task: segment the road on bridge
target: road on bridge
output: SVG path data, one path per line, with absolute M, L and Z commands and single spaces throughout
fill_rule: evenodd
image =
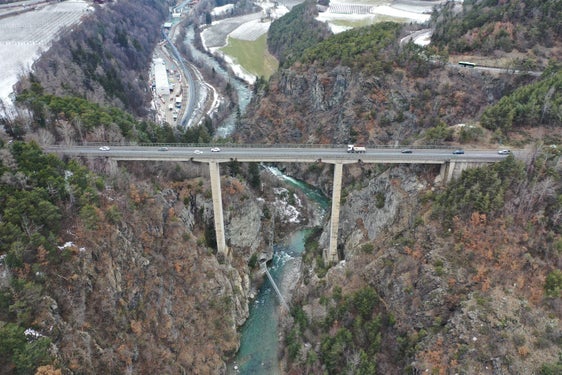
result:
M 465 150 L 465 154 L 454 154 L 452 149 L 440 148 L 408 148 L 412 153 L 402 153 L 403 149 L 391 148 L 368 148 L 365 153 L 346 153 L 346 147 L 294 145 L 282 147 L 233 145 L 225 146 L 169 146 L 165 147 L 151 146 L 110 146 L 102 147 L 96 146 L 73 146 L 69 147 L 59 146 L 48 147 L 47 151 L 70 156 L 101 157 L 106 157 L 118 160 L 141 160 L 168 161 L 227 162 L 233 160 L 241 162 L 302 162 L 353 163 L 357 162 L 372 163 L 397 163 L 442 164 L 449 161 L 470 162 L 496 162 L 506 157 L 493 150 Z M 521 156 L 522 151 L 514 151 L 515 156 Z M 216 147 L 221 147 L 219 151 L 210 151 Z

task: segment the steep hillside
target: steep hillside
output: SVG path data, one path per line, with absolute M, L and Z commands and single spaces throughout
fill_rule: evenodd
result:
M 0 123 L 8 135 L 18 140 L 31 139 L 36 140 L 40 145 L 63 144 L 71 144 L 77 142 L 115 142 L 170 143 L 209 143 L 214 130 L 209 122 L 180 131 L 168 125 L 159 125 L 149 121 L 137 120 L 133 115 L 119 108 L 101 105 L 76 96 L 66 96 L 62 97 L 47 93 L 45 89 L 34 77 L 30 77 L 29 86 L 21 90 L 16 99 L 18 107 L 18 116 L 0 118 Z
M 369 144 L 386 144 L 438 143 L 446 140 L 435 138 L 429 130 L 443 124 L 450 126 L 461 123 L 475 123 L 484 109 L 523 84 L 532 82 L 534 78 L 529 76 L 491 74 L 486 72 L 449 67 L 430 58 L 433 50 L 409 44 L 400 49 L 396 38 L 400 28 L 396 25 L 393 32 L 381 26 L 375 26 L 367 32 L 346 35 L 340 34 L 339 40 L 348 38 L 345 45 L 327 40 L 316 48 L 307 50 L 302 58 L 306 63 L 297 63 L 290 69 L 281 70 L 263 86 L 240 123 L 235 137 L 241 141 L 253 143 L 282 143 L 287 142 L 341 144 L 349 142 L 359 142 Z M 365 38 L 369 38 L 366 43 L 356 42 Z M 370 38 L 379 38 L 375 44 Z
M 433 15 L 435 30 L 432 36 L 432 43 L 439 48 L 447 49 L 451 53 L 466 53 L 486 56 L 492 55 L 497 58 L 513 51 L 521 66 L 532 69 L 543 69 L 547 64 L 549 59 L 560 61 L 562 44 L 562 3 L 558 1 L 526 0 L 464 0 L 461 5 L 456 2 L 447 2 L 441 11 Z
M 476 374 L 552 374 L 560 372 L 562 364 L 558 361 L 562 343 L 562 275 L 559 270 L 562 265 L 562 199 L 562 167 L 558 156 L 539 153 L 527 166 L 510 158 L 496 165 L 463 173 L 462 177 L 443 190 L 435 190 L 435 172 L 418 168 L 389 168 L 363 184 L 357 183 L 346 189 L 340 217 L 342 246 L 345 260 L 327 270 L 321 261 L 321 249 L 327 246 L 325 235 L 309 241 L 304 259 L 303 273 L 294 299 L 292 316 L 285 322 L 285 372 L 289 374 L 356 374 L 453 373 Z M 356 167 L 348 167 L 347 174 L 357 174 Z
M 507 22 L 521 24 L 517 30 L 524 34 L 530 29 L 542 27 L 556 35 L 560 11 L 555 2 L 542 3 L 513 1 L 501 2 L 492 8 L 494 1 L 466 1 L 460 13 L 458 3 L 450 2 L 441 13 L 433 15 L 436 26 L 433 44 L 426 47 L 398 43 L 406 29 L 391 23 L 382 23 L 374 26 L 356 29 L 326 38 L 305 50 L 291 49 L 291 43 L 284 47 L 275 45 L 277 50 L 289 50 L 295 63 L 287 69 L 282 69 L 267 83 L 260 83 L 257 88 L 257 96 L 239 125 L 236 137 L 242 141 L 260 142 L 335 143 L 358 142 L 375 144 L 440 143 L 444 141 L 487 142 L 483 134 L 465 134 L 461 137 L 442 136 L 442 128 L 461 123 L 476 125 L 487 106 L 494 104 L 517 89 L 540 79 L 529 75 L 500 73 L 494 71 L 462 69 L 456 64 L 447 64 L 449 57 L 454 62 L 463 57 L 451 55 L 462 51 L 452 47 L 460 38 L 451 38 L 445 28 L 464 29 L 477 17 L 483 28 L 498 17 Z M 558 122 L 558 85 L 555 74 L 560 69 L 555 60 L 560 47 L 543 39 L 540 46 L 542 61 L 529 64 L 528 55 L 499 55 L 494 51 L 474 49 L 470 52 L 490 64 L 526 70 L 545 69 L 549 72 L 535 86 L 541 86 L 540 90 L 530 89 L 523 95 L 531 101 L 518 109 L 517 120 L 522 127 L 533 124 L 552 126 Z M 293 11 L 278 21 L 279 34 L 287 33 L 307 19 L 306 13 Z M 489 110 L 483 124 L 490 130 L 496 130 L 495 122 L 503 122 L 511 116 L 503 116 L 516 106 L 512 102 L 494 114 Z M 521 52 L 526 52 L 521 36 L 512 40 L 514 46 L 521 46 Z M 490 141 L 505 140 L 506 136 L 496 134 Z M 304 44 L 297 39 L 296 45 Z
M 160 28 L 167 14 L 166 0 L 155 1 L 141 0 L 132 1 L 124 0 L 109 4 L 97 9 L 78 26 L 63 36 L 51 46 L 33 66 L 33 78 L 43 86 L 47 93 L 59 96 L 77 96 L 99 104 L 116 106 L 138 116 L 145 116 L 149 108 L 150 98 L 147 82 L 152 54 L 156 43 L 161 39 Z
M 316 2 L 307 1 L 303 3 L 295 6 L 289 14 L 274 21 L 268 31 L 267 38 L 267 43 L 269 51 L 277 58 L 281 67 L 290 67 L 306 48 L 313 46 L 327 37 L 330 33 L 328 26 L 315 20 L 317 15 Z
M 221 168 L 226 239 L 231 253 L 228 260 L 217 254 L 208 166 L 197 163 L 118 163 L 102 159 L 64 160 L 43 153 L 35 143 L 7 142 L 0 141 L 0 373 L 33 374 L 41 365 L 43 371 L 90 374 L 109 373 L 177 373 L 210 374 L 225 372 L 226 360 L 237 352 L 239 344 L 238 329 L 248 317 L 248 306 L 264 277 L 258 262 L 273 257 L 264 232 L 270 232 L 272 207 L 286 201 L 288 197 L 278 196 L 269 191 L 257 193 L 262 183 L 272 187 L 281 184 L 267 174 L 260 174 L 257 164 L 228 163 Z M 276 232 L 280 235 L 294 227 L 284 215 L 277 215 Z M 302 217 L 315 218 L 303 197 L 293 198 L 302 204 L 294 208 Z M 310 225 L 308 219 L 302 219 L 298 225 Z
M 562 67 L 558 64 L 551 64 L 543 74 L 542 79 L 533 84 L 521 87 L 511 94 L 502 98 L 499 102 L 487 108 L 482 115 L 481 120 L 483 126 L 491 130 L 506 134 L 530 127 L 545 127 L 549 130 L 545 141 L 556 144 L 562 143 Z

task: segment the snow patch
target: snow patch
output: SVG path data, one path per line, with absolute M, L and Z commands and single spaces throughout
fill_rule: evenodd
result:
M 70 242 L 66 242 L 64 245 L 60 246 L 56 246 L 61 250 L 65 250 L 63 249 L 69 248 L 73 246 L 74 246 L 73 242 L 69 241 Z
M 256 76 L 252 74 L 247 71 L 239 64 L 235 60 L 218 49 L 211 49 L 211 52 L 221 57 L 230 67 L 233 73 L 238 77 L 246 82 L 250 84 L 254 84 L 256 80 Z
M 286 200 L 288 196 L 289 190 L 281 187 L 272 189 L 277 196 L 273 204 L 276 210 L 279 214 L 286 222 L 293 223 L 301 223 L 301 215 L 298 209 L 294 206 L 289 204 Z M 294 196 L 298 205 L 302 205 L 302 203 L 295 194 Z
M 68 241 L 70 242 L 66 242 L 64 245 L 60 246 L 56 246 L 60 249 L 58 250 L 63 250 L 67 248 L 76 247 L 74 243 L 72 241 Z M 80 252 L 84 252 L 85 250 L 85 248 L 83 247 L 79 247 L 81 248 L 78 248 Z
M 30 328 L 29 328 L 25 330 L 24 333 L 28 339 L 37 339 L 44 336 L 35 330 Z
M 234 4 L 226 4 L 226 5 L 218 7 L 216 7 L 211 11 L 211 15 L 214 16 L 221 16 L 228 13 L 229 12 L 234 8 Z

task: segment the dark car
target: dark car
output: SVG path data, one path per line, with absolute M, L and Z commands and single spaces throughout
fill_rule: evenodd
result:
M 456 149 L 458 150 L 454 150 L 453 153 L 453 154 L 457 155 L 462 154 L 464 154 L 464 150 L 460 149 Z
M 406 154 L 411 154 L 413 151 L 410 149 L 404 149 L 400 152 Z

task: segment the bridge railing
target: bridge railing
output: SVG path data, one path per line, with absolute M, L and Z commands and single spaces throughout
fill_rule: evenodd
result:
M 106 145 L 110 146 L 149 147 L 177 147 L 200 148 L 218 147 L 231 148 L 280 148 L 309 149 L 320 148 L 347 149 L 347 144 L 296 144 L 292 143 L 262 144 L 219 143 L 148 143 L 126 142 L 82 142 L 73 144 L 73 146 L 97 147 Z M 394 146 L 386 145 L 362 144 L 367 150 L 372 149 L 396 149 L 400 150 L 405 149 L 444 149 L 446 150 L 459 148 L 457 147 L 442 145 L 398 145 Z M 52 145 L 51 148 L 56 148 L 69 147 L 65 145 Z

